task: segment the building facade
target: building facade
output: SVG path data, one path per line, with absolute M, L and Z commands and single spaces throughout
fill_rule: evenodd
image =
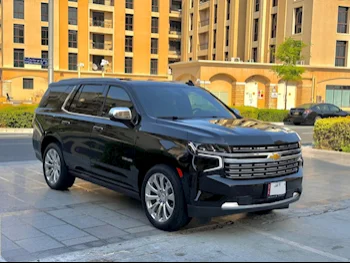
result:
M 180 61 L 181 56 L 181 18 L 182 0 L 60 0 L 54 2 L 54 57 L 55 81 L 66 78 L 83 77 L 100 77 L 104 75 L 110 77 L 141 79 L 169 80 L 169 64 Z M 6 0 L 0 2 L 0 52 L 1 96 L 7 94 L 15 100 L 23 100 L 27 101 L 39 99 L 47 88 L 48 80 L 47 66 L 44 59 L 44 65 L 32 65 L 28 58 L 43 59 L 48 58 L 48 0 Z M 101 61 L 109 61 L 107 66 L 101 67 Z
M 187 63 L 173 66 L 174 80 L 181 80 L 188 77 L 194 80 L 201 79 L 207 88 L 213 91 L 229 105 L 244 105 L 257 107 L 284 108 L 283 98 L 288 94 L 288 108 L 294 107 L 301 103 L 314 102 L 331 102 L 345 109 L 350 108 L 350 54 L 349 49 L 350 33 L 349 16 L 350 1 L 336 0 L 185 0 L 183 4 L 183 44 L 182 61 Z M 303 51 L 303 60 L 297 62 L 301 66 L 306 67 L 307 71 L 300 83 L 291 83 L 287 89 L 284 83 L 272 73 L 272 65 L 277 63 L 274 52 L 283 41 L 289 37 L 303 41 L 308 45 Z

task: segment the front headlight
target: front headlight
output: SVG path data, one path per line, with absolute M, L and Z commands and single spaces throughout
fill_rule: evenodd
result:
M 193 166 L 196 171 L 205 172 L 203 173 L 211 172 L 223 169 L 224 168 L 223 161 L 222 157 L 214 153 L 224 150 L 219 147 L 215 145 L 205 144 L 198 144 L 191 142 L 187 145 L 189 150 L 193 155 Z

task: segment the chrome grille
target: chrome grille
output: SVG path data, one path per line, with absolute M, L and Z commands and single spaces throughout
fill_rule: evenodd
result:
M 285 176 L 297 173 L 299 170 L 302 154 L 300 143 L 292 143 L 290 144 L 264 146 L 256 146 L 234 147 L 225 147 L 228 151 L 218 151 L 219 147 L 206 148 L 206 151 L 200 151 L 201 154 L 209 154 L 213 156 L 222 156 L 224 173 L 226 178 L 235 179 L 248 179 L 269 178 Z M 225 148 L 220 146 L 220 149 Z

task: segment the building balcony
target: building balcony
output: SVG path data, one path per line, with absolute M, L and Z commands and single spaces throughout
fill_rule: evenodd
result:
M 210 8 L 210 0 L 200 0 L 199 6 L 199 10 L 203 10 L 209 8 Z
M 95 64 L 97 67 L 98 68 L 94 67 L 94 63 L 90 62 L 89 67 L 89 71 L 98 72 L 100 72 L 102 75 L 102 68 L 103 70 L 102 66 Z M 113 73 L 113 65 L 111 62 L 105 69 L 105 73 Z
M 199 22 L 199 27 L 204 27 L 209 26 L 210 20 L 208 19 L 206 19 Z
M 202 43 L 204 44 L 200 44 L 199 47 L 199 51 L 204 51 L 208 50 L 209 46 L 209 44 L 207 43 Z
M 109 34 L 113 34 L 113 21 L 109 20 L 102 20 L 90 19 L 90 31 L 92 32 L 102 34 L 100 33 Z
M 114 11 L 114 0 L 89 0 L 89 8 L 93 10 L 101 11 L 112 12 Z
M 90 49 L 90 54 L 95 55 L 112 56 L 113 56 L 113 44 L 111 43 L 95 42 L 91 42 Z
M 170 28 L 169 33 L 169 37 L 172 38 L 180 39 L 182 34 L 180 29 L 176 28 Z

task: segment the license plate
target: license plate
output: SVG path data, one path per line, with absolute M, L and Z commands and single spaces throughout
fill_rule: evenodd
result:
M 279 196 L 284 195 L 286 194 L 287 186 L 286 182 L 275 182 L 277 183 L 273 183 L 269 184 L 268 189 L 268 197 L 275 196 Z

